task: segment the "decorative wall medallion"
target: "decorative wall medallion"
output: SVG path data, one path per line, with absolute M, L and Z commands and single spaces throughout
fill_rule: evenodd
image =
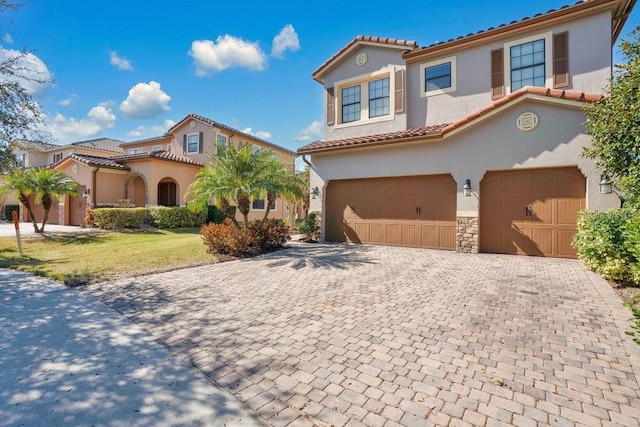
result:
M 75 173 L 79 172 L 78 171 L 78 167 L 77 164 L 74 164 L 72 167 L 72 171 Z
M 517 126 L 519 130 L 525 131 L 529 131 L 535 129 L 538 124 L 538 117 L 535 113 L 531 112 L 525 112 L 518 117 L 517 122 Z
M 195 128 L 196 124 L 196 123 L 193 119 L 190 123 L 190 127 L 193 128 Z
M 367 62 L 368 58 L 367 54 L 363 52 L 360 52 L 356 57 L 355 61 L 357 65 L 361 66 L 365 64 Z

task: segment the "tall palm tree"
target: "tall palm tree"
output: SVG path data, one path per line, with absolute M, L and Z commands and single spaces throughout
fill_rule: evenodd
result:
M 29 201 L 29 196 L 35 192 L 35 184 L 29 172 L 21 168 L 17 168 L 12 170 L 9 174 L 5 175 L 4 180 L 0 189 L 0 193 L 4 195 L 13 192 L 17 198 L 27 211 L 30 219 L 33 223 L 35 233 L 40 231 Z
M 39 232 L 44 232 L 45 225 L 48 219 L 50 209 L 53 203 L 53 199 L 59 199 L 66 194 L 74 196 L 78 195 L 77 191 L 78 183 L 66 174 L 55 170 L 42 168 L 30 169 L 27 173 L 30 177 L 34 185 L 35 200 L 36 204 L 42 203 L 44 211 L 42 223 Z
M 283 197 L 288 202 L 294 202 L 303 198 L 302 185 L 299 178 L 294 174 L 293 166 L 282 163 L 275 153 L 271 153 L 272 155 L 268 157 L 264 168 L 261 186 L 266 193 L 267 198 L 267 202 L 263 220 L 267 219 L 273 202 L 279 197 Z
M 229 201 L 234 202 L 244 219 L 243 223 L 244 227 L 249 227 L 248 215 L 252 200 L 263 195 L 266 191 L 264 187 L 264 177 L 270 155 L 270 151 L 262 150 L 255 150 L 251 144 L 243 143 L 236 149 L 230 140 L 228 144 L 222 143 L 217 144 L 217 152 L 212 158 L 212 166 L 201 169 L 197 176 L 197 180 L 189 186 L 185 197 L 188 201 L 188 206 L 193 210 L 203 209 L 210 200 L 217 199 L 224 210 L 229 207 Z M 232 216 L 235 225 L 239 225 Z

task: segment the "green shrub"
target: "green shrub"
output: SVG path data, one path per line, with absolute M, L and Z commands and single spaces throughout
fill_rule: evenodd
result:
M 207 208 L 207 215 L 206 222 L 211 223 L 217 223 L 217 224 L 221 223 L 225 220 L 226 216 L 224 212 L 216 206 L 214 205 L 208 205 Z
M 204 242 L 208 249 L 207 252 L 213 254 L 236 256 L 245 256 L 257 254 L 258 250 L 254 241 L 253 235 L 250 230 L 242 228 L 237 228 L 230 219 L 225 219 L 221 224 L 211 223 L 203 225 L 200 230 Z
M 317 216 L 315 212 L 310 212 L 302 221 L 298 230 L 305 235 L 306 241 L 310 242 L 317 241 L 320 235 L 320 227 L 319 222 Z
M 584 210 L 579 213 L 577 224 L 578 231 L 574 237 L 573 244 L 577 251 L 579 257 L 589 268 L 607 279 L 626 281 L 634 280 L 640 258 L 636 248 L 631 248 L 631 240 L 638 237 L 631 237 L 637 231 L 638 225 L 632 225 L 638 223 L 637 214 L 634 210 L 627 208 L 619 208 L 603 212 Z
M 4 207 L 4 218 L 8 220 L 12 220 L 12 212 L 15 211 L 19 213 L 19 205 L 10 204 L 6 204 Z
M 147 208 L 97 208 L 93 210 L 93 225 L 98 228 L 109 229 L 139 228 L 146 223 L 147 213 Z
M 192 212 L 187 207 L 170 207 L 161 206 L 149 208 L 150 225 L 164 229 L 198 227 L 204 224 L 207 219 L 207 209 L 196 213 Z
M 251 233 L 255 244 L 262 253 L 275 249 L 283 247 L 287 240 L 289 233 L 289 227 L 280 219 L 267 219 L 263 220 L 253 221 L 249 226 L 249 230 Z
M 627 251 L 635 258 L 636 262 L 631 265 L 632 275 L 632 281 L 637 284 L 640 284 L 640 214 L 637 212 L 627 223 L 625 233 L 625 243 Z

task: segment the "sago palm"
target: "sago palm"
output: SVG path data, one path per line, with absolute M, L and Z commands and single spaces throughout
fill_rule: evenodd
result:
M 33 191 L 36 195 L 35 200 L 36 203 L 42 203 L 44 212 L 41 226 L 39 232 L 43 232 L 48 219 L 49 214 L 54 199 L 59 199 L 65 195 L 77 196 L 77 191 L 78 183 L 66 174 L 52 169 L 39 168 L 30 170 L 26 173 L 31 177 L 34 187 Z
M 35 233 L 39 232 L 39 228 L 30 204 L 29 196 L 35 192 L 35 185 L 31 175 L 29 172 L 19 168 L 16 168 L 4 177 L 4 181 L 0 187 L 0 194 L 5 195 L 5 194 L 14 193 L 16 197 L 27 211 L 30 219 L 33 223 Z

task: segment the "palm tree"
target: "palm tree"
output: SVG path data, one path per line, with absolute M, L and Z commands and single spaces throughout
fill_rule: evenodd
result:
M 281 162 L 275 153 L 271 153 L 274 154 L 268 158 L 265 166 L 263 180 L 260 186 L 265 190 L 267 198 L 267 202 L 263 220 L 266 220 L 270 211 L 272 204 L 278 197 L 282 197 L 288 202 L 294 203 L 296 201 L 302 199 L 304 194 L 300 180 L 295 174 L 292 165 L 287 165 Z
M 27 173 L 30 177 L 34 185 L 35 200 L 36 204 L 42 203 L 44 211 L 42 223 L 39 232 L 44 232 L 45 225 L 48 219 L 50 209 L 53 203 L 53 199 L 59 199 L 66 194 L 74 196 L 78 195 L 77 191 L 78 183 L 66 174 L 55 170 L 42 168 L 30 169 Z
M 9 174 L 5 175 L 3 184 L 0 187 L 0 194 L 4 195 L 9 193 L 14 192 L 17 198 L 27 211 L 30 219 L 33 223 L 35 233 L 40 231 L 36 220 L 30 205 L 29 196 L 35 192 L 35 184 L 30 173 L 20 168 L 17 168 L 12 170 Z
M 255 150 L 251 144 L 241 143 L 237 150 L 230 140 L 228 144 L 222 143 L 217 144 L 217 152 L 212 158 L 212 166 L 201 169 L 195 182 L 190 185 L 185 196 L 191 209 L 196 211 L 204 208 L 210 200 L 217 199 L 228 216 L 231 212 L 229 201 L 234 202 L 244 219 L 244 227 L 247 228 L 249 223 L 248 216 L 252 200 L 266 193 L 264 186 L 264 178 L 271 152 L 264 150 Z M 236 226 L 241 227 L 232 215 L 232 220 Z

